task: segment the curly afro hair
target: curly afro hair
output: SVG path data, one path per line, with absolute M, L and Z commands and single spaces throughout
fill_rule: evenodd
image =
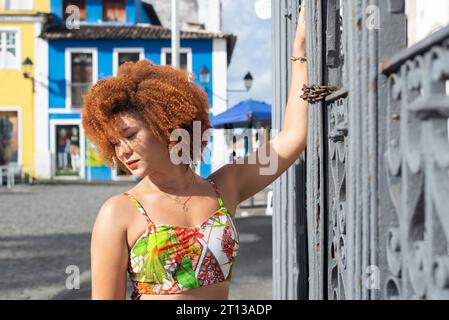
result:
M 117 167 L 114 160 L 115 152 L 111 140 L 119 137 L 119 132 L 114 124 L 121 113 L 129 113 L 146 123 L 154 135 L 163 143 L 175 145 L 177 141 L 170 141 L 170 135 L 173 129 L 186 129 L 190 136 L 190 141 L 193 141 L 193 121 L 200 121 L 202 138 L 205 131 L 211 128 L 209 117 L 209 103 L 207 94 L 197 84 L 192 81 L 192 74 L 186 71 L 176 69 L 169 65 L 164 66 L 155 64 L 148 60 L 142 60 L 137 62 L 126 62 L 119 67 L 117 76 L 110 77 L 99 81 L 91 88 L 83 98 L 82 123 L 85 134 L 97 147 L 99 155 L 109 167 Z M 202 161 L 202 153 L 208 142 L 201 140 L 201 154 L 193 151 L 193 143 L 190 143 L 190 160 L 194 162 L 198 160 Z M 129 172 L 123 165 L 119 164 L 125 172 Z

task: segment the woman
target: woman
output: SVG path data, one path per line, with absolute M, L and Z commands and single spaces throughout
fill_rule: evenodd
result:
M 237 206 L 270 184 L 295 162 L 306 146 L 308 104 L 300 98 L 300 90 L 307 80 L 305 57 L 305 31 L 304 14 L 301 12 L 292 52 L 292 76 L 283 129 L 278 135 L 247 156 L 245 163 L 228 163 L 204 179 L 193 172 L 185 162 L 174 161 L 179 157 L 179 146 L 187 146 L 189 159 L 196 160 L 193 145 L 170 140 L 172 129 L 184 129 L 189 138 L 193 138 L 193 122 L 200 122 L 202 135 L 210 128 L 208 113 L 209 108 L 207 96 L 186 73 L 168 66 L 156 66 L 145 60 L 135 63 L 125 63 L 119 68 L 118 76 L 99 81 L 85 96 L 83 111 L 83 125 L 87 136 L 94 142 L 109 165 L 118 165 L 142 181 L 125 193 L 111 197 L 100 208 L 93 230 L 91 242 L 92 299 L 126 299 L 126 277 L 128 271 L 133 285 L 132 299 L 227 299 L 232 271 L 239 247 L 238 231 L 235 225 L 234 217 Z M 276 157 L 275 170 L 269 174 L 261 174 L 263 165 L 257 159 L 257 152 Z M 203 141 L 200 146 L 202 151 L 208 141 Z

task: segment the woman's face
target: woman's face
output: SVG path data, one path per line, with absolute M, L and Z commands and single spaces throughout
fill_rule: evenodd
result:
M 118 126 L 121 133 L 120 139 L 111 141 L 114 147 L 117 160 L 121 162 L 135 177 L 142 178 L 149 174 L 156 169 L 163 167 L 164 163 L 166 164 L 169 159 L 168 149 L 166 145 L 158 140 L 151 131 L 146 123 L 129 114 L 122 114 Z M 137 160 L 134 164 L 129 162 Z

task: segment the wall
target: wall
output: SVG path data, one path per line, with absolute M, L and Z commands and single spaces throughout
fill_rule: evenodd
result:
M 406 12 L 408 20 L 408 46 L 412 46 L 412 45 L 428 36 L 434 32 L 440 29 L 449 23 L 449 1 L 445 0 L 432 0 L 432 4 L 429 6 L 429 1 L 423 0 L 406 0 Z
M 65 48 L 88 47 L 98 48 L 98 79 L 111 76 L 113 67 L 112 62 L 113 48 L 128 47 L 143 47 L 145 50 L 145 58 L 159 64 L 160 60 L 162 47 L 170 47 L 170 40 L 156 40 L 152 41 L 144 40 L 126 40 L 118 41 L 106 40 L 102 41 L 88 40 L 73 40 L 71 41 L 65 40 L 50 41 L 49 58 L 49 65 L 50 75 L 49 84 L 50 88 L 49 108 L 65 108 Z M 199 82 L 199 71 L 205 64 L 211 72 L 211 78 L 213 77 L 212 58 L 211 54 L 212 50 L 212 40 L 185 40 L 181 41 L 181 48 L 192 48 L 192 72 L 196 74 L 195 82 Z M 208 89 L 212 90 L 212 80 L 209 84 Z M 211 96 L 209 98 L 212 106 Z
M 51 120 L 56 119 L 71 119 L 71 121 L 76 121 L 80 118 L 79 113 L 70 113 L 64 112 L 66 101 L 65 54 L 66 48 L 97 48 L 98 70 L 98 80 L 113 75 L 113 48 L 144 48 L 145 54 L 145 58 L 150 60 L 157 64 L 161 64 L 161 52 L 162 48 L 170 47 L 170 40 L 123 40 L 119 41 L 107 40 L 102 41 L 88 40 L 52 40 L 49 46 L 49 98 L 48 106 Z M 192 48 L 192 72 L 196 75 L 195 80 L 198 84 L 200 79 L 199 75 L 200 69 L 205 65 L 211 72 L 211 80 L 215 77 L 214 67 L 212 64 L 213 56 L 212 51 L 215 47 L 212 40 L 181 40 L 181 48 Z M 109 168 L 101 167 L 93 168 L 92 179 L 109 180 L 112 176 Z M 201 165 L 201 176 L 207 176 L 210 172 L 210 165 Z M 208 91 L 212 93 L 214 80 L 207 85 Z M 209 102 L 212 108 L 214 102 L 210 93 L 209 96 Z M 226 59 L 222 65 L 226 68 Z M 51 145 L 50 136 L 47 144 Z M 84 177 L 89 176 L 86 170 Z M 50 125 L 47 130 L 51 131 Z
M 24 78 L 23 73 L 22 66 L 16 70 L 0 70 L 0 108 L 17 108 L 20 113 L 20 126 L 21 130 L 19 133 L 19 154 L 20 158 L 18 162 L 25 167 L 26 172 L 31 172 L 35 177 L 41 174 L 41 170 L 40 161 L 37 159 L 35 123 L 37 111 L 39 107 L 38 103 L 43 99 L 41 87 L 42 73 L 40 68 L 43 57 L 46 59 L 45 50 L 46 45 L 41 42 L 37 37 L 40 32 L 42 21 L 41 17 L 32 15 L 39 12 L 48 13 L 50 9 L 50 0 L 35 0 L 33 10 L 29 11 L 7 11 L 3 10 L 3 4 L 0 0 L 0 27 L 12 27 L 20 29 L 20 62 L 24 61 L 26 57 L 30 58 L 34 64 L 31 73 L 36 78 L 35 85 L 35 92 L 33 92 L 32 81 Z M 5 22 L 3 15 L 8 15 L 8 22 Z M 46 154 L 45 149 L 41 154 Z
M 145 23 L 149 23 L 150 21 L 142 5 L 141 0 L 126 0 L 126 22 L 133 24 L 139 22 Z M 86 0 L 86 18 L 88 23 L 102 23 L 102 0 Z M 55 15 L 56 19 L 60 22 L 62 18 L 62 0 L 51 0 L 51 12 Z
M 4 0 L 0 0 L 0 14 L 8 13 L 9 14 L 22 14 L 27 13 L 27 14 L 40 12 L 44 12 L 48 13 L 50 10 L 50 0 L 34 0 L 34 4 L 33 9 L 32 11 L 7 11 L 3 10 L 3 8 Z

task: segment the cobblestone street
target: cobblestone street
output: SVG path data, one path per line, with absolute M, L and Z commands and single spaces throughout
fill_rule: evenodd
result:
M 0 190 L 0 299 L 90 299 L 90 244 L 91 230 L 100 206 L 111 196 L 127 190 L 131 187 L 131 183 L 121 183 L 116 185 L 57 184 L 22 186 L 16 186 L 13 191 Z M 229 299 L 272 299 L 272 292 L 272 267 L 271 216 L 264 216 L 265 207 L 238 209 L 237 214 L 237 227 L 240 233 L 240 251 L 234 272 Z M 78 266 L 80 273 L 80 290 L 66 290 L 66 280 L 69 274 L 68 266 Z M 239 217 L 243 210 L 246 217 Z M 265 195 L 261 193 L 262 201 Z

